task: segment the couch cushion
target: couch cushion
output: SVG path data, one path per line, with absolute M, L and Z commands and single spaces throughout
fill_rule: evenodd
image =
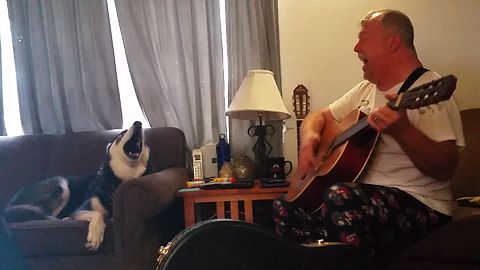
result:
M 26 185 L 45 178 L 46 174 L 46 166 L 51 146 L 55 138 L 55 135 L 27 135 L 25 136 L 0 137 L 0 178 L 2 182 L 2 186 L 0 189 L 0 209 L 3 209 L 9 199 L 22 187 Z
M 56 138 L 52 146 L 49 157 L 48 164 L 46 171 L 47 176 L 65 175 L 76 176 L 84 176 L 94 174 L 98 171 L 105 156 L 106 152 L 106 146 L 122 130 L 110 130 L 108 131 L 92 131 L 71 133 L 60 135 Z M 186 148 L 185 139 L 183 132 L 177 128 L 170 127 L 145 128 L 145 141 L 150 149 L 152 171 L 157 172 L 170 167 L 185 167 Z
M 47 176 L 65 175 L 76 176 L 83 176 L 95 174 L 99 169 L 106 154 L 106 145 L 122 130 L 112 130 L 108 131 L 92 131 L 71 133 L 60 135 L 55 140 L 50 153 L 47 170 Z
M 113 225 L 111 220 L 107 220 L 107 226 L 103 243 L 97 252 L 91 251 L 85 248 L 85 244 L 88 230 L 88 223 L 84 221 L 66 220 L 43 220 L 39 221 L 33 221 L 8 224 L 12 231 L 24 256 L 67 255 L 78 255 L 92 253 L 106 253 L 114 250 Z

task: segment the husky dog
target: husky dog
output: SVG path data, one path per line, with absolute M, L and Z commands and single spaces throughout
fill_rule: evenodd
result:
M 105 218 L 111 217 L 113 213 L 113 198 L 116 188 L 123 182 L 150 173 L 149 162 L 149 149 L 144 141 L 144 136 L 141 122 L 136 121 L 129 129 L 123 131 L 115 137 L 113 141 L 106 146 L 106 157 L 97 173 L 91 176 L 82 178 L 78 177 L 68 177 L 58 176 L 50 178 L 21 189 L 10 201 L 5 209 L 4 213 L 8 222 L 16 222 L 32 220 L 56 219 L 66 217 L 89 222 L 86 247 L 91 250 L 97 250 L 103 240 L 105 228 Z

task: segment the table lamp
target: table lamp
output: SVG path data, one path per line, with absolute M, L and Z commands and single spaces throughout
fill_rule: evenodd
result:
M 256 136 L 257 140 L 252 149 L 255 155 L 255 161 L 257 169 L 257 177 L 266 177 L 268 172 L 266 162 L 272 150 L 272 146 L 266 139 L 266 135 L 273 135 L 275 132 L 273 125 L 265 125 L 263 121 L 280 120 L 287 119 L 291 117 L 284 104 L 278 88 L 273 76 L 273 72 L 266 70 L 250 70 L 247 73 L 225 114 L 230 117 L 243 120 L 258 120 L 258 125 L 249 126 L 248 135 L 252 137 Z

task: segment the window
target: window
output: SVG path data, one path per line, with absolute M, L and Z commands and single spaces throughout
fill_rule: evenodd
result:
M 13 53 L 13 49 L 6 0 L 0 0 L 0 32 L 2 52 L 2 70 L 3 74 L 2 78 L 3 88 L 4 114 L 6 129 L 8 135 L 23 135 L 20 119 L 19 110 Z M 140 120 L 146 127 L 150 126 L 143 113 L 138 102 L 134 89 L 128 66 L 120 29 L 114 0 L 107 0 L 115 58 L 118 84 L 122 109 L 123 123 L 123 129 L 128 127 L 136 120 Z M 225 0 L 219 0 L 221 13 L 223 53 L 224 65 L 225 96 L 227 96 L 228 65 L 227 58 L 226 45 Z M 228 99 L 225 99 L 225 108 L 228 108 Z M 227 132 L 229 130 L 227 118 Z
M 20 120 L 18 99 L 17 94 L 17 88 L 15 68 L 13 54 L 13 50 L 12 39 L 10 29 L 10 24 L 7 9 L 7 4 L 6 0 L 0 0 L 0 37 L 1 47 L 2 83 L 3 95 L 4 117 L 6 129 L 8 135 L 22 135 L 23 133 Z
M 116 66 L 117 74 L 117 78 L 120 96 L 122 110 L 123 128 L 128 128 L 133 122 L 137 120 L 141 121 L 144 127 L 150 127 L 150 125 L 146 119 L 142 111 L 135 93 L 131 76 L 129 70 L 127 62 L 125 50 L 122 39 L 114 0 L 107 0 L 112 36 Z

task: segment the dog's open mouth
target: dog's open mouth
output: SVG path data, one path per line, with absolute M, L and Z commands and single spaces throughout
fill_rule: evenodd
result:
M 142 128 L 141 123 L 137 124 L 136 122 L 133 127 L 134 129 L 133 133 L 131 137 L 125 144 L 123 148 L 124 152 L 127 156 L 128 158 L 133 159 L 138 159 L 140 156 L 143 149 Z
M 140 139 L 131 139 L 125 144 L 124 149 L 125 154 L 131 159 L 138 159 L 141 153 L 142 149 L 142 140 Z

